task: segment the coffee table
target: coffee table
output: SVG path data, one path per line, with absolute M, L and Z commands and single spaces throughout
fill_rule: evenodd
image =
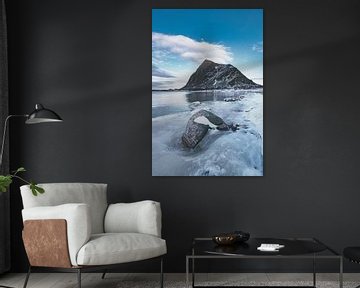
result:
M 192 276 L 191 287 L 206 287 L 204 286 L 195 285 L 195 260 L 208 259 L 206 260 L 233 259 L 256 259 L 260 260 L 273 259 L 293 259 L 298 260 L 307 259 L 312 260 L 313 280 L 313 285 L 309 286 L 292 286 L 295 287 L 316 287 L 316 260 L 325 259 L 331 260 L 331 259 L 339 261 L 339 287 L 343 288 L 343 259 L 341 255 L 331 248 L 318 240 L 314 238 L 250 238 L 247 242 L 226 246 L 220 246 L 214 243 L 211 238 L 194 238 L 193 241 L 191 251 L 186 257 L 186 287 L 189 287 L 189 281 L 190 267 Z M 276 252 L 264 252 L 256 249 L 263 243 L 280 244 L 285 246 Z M 230 286 L 232 287 L 248 287 L 246 286 Z M 228 286 L 221 286 L 224 287 L 230 287 Z

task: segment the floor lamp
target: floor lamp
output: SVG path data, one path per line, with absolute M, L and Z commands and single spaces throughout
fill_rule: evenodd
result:
M 21 117 L 26 118 L 25 124 L 35 124 L 51 122 L 62 122 L 63 120 L 58 114 L 51 110 L 46 108 L 42 105 L 40 104 L 36 104 L 35 106 L 35 110 L 29 114 L 10 115 L 5 119 L 2 143 L 0 154 L 0 166 L 1 168 L 2 164 L 5 142 L 6 142 L 7 129 L 8 123 L 11 118 L 17 118 Z
M 3 157 L 4 151 L 4 147 L 6 142 L 7 128 L 9 120 L 13 118 L 26 118 L 25 123 L 26 124 L 35 124 L 51 122 L 51 123 L 62 122 L 63 120 L 58 114 L 51 110 L 46 108 L 42 105 L 40 104 L 36 104 L 35 106 L 35 110 L 29 114 L 11 115 L 7 116 L 5 120 L 3 134 L 2 143 L 0 153 L 0 169 L 2 166 Z M 8 286 L 4 286 L 0 284 L 0 287 L 9 288 L 13 288 Z

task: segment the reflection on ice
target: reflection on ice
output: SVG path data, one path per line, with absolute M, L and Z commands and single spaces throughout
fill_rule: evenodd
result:
M 262 89 L 256 90 L 236 90 L 188 92 L 183 91 L 169 92 L 153 92 L 152 148 L 152 170 L 153 176 L 263 176 L 263 98 Z M 212 112 L 220 117 L 227 123 L 239 124 L 241 128 L 237 131 L 227 131 L 209 130 L 207 134 L 194 149 L 186 149 L 181 142 L 181 137 L 185 130 L 187 122 L 192 115 L 201 109 L 205 109 Z M 224 101 L 229 97 L 237 99 L 234 101 Z

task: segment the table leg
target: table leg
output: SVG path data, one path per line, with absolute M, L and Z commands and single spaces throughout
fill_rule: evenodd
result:
M 195 258 L 192 258 L 192 287 L 194 288 L 195 286 Z
M 316 257 L 314 253 L 313 260 L 313 286 L 316 287 Z
M 340 271 L 339 276 L 339 287 L 342 288 L 343 288 L 343 257 L 340 257 L 340 269 L 339 273 Z
M 192 251 L 192 257 L 193 255 L 192 260 L 192 287 L 194 288 L 195 286 L 195 259 L 194 255 L 195 255 L 194 245 Z
M 189 259 L 187 255 L 186 258 L 186 288 L 189 288 Z

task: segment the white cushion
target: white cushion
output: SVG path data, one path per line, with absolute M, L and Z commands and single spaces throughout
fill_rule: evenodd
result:
M 77 265 L 102 265 L 123 263 L 147 259 L 166 254 L 166 242 L 162 239 L 151 235 L 136 233 L 106 233 L 100 234 L 92 235 L 89 241 L 82 247 L 78 253 L 77 260 Z
M 109 205 L 108 209 L 105 216 L 105 233 L 115 233 L 122 232 L 131 233 L 129 232 L 148 234 L 157 236 L 161 238 L 161 210 L 160 203 L 154 201 L 148 200 L 138 202 L 130 203 L 122 203 Z
M 103 223 L 107 206 L 107 184 L 83 183 L 52 183 L 50 184 L 40 184 L 38 185 L 45 189 L 45 193 L 34 197 L 28 185 L 20 186 L 24 209 L 29 208 L 43 206 L 53 206 L 70 203 L 84 203 L 89 205 L 92 228 L 93 233 L 104 233 L 104 227 Z
M 88 205 L 84 204 L 64 204 L 64 205 L 45 207 L 37 207 L 22 209 L 23 221 L 29 220 L 50 219 L 65 219 L 67 223 L 67 233 L 69 253 L 72 266 L 73 265 L 77 265 L 76 258 L 78 252 L 81 247 L 90 240 L 91 230 L 91 223 Z M 41 241 L 41 235 L 39 235 L 38 241 Z

